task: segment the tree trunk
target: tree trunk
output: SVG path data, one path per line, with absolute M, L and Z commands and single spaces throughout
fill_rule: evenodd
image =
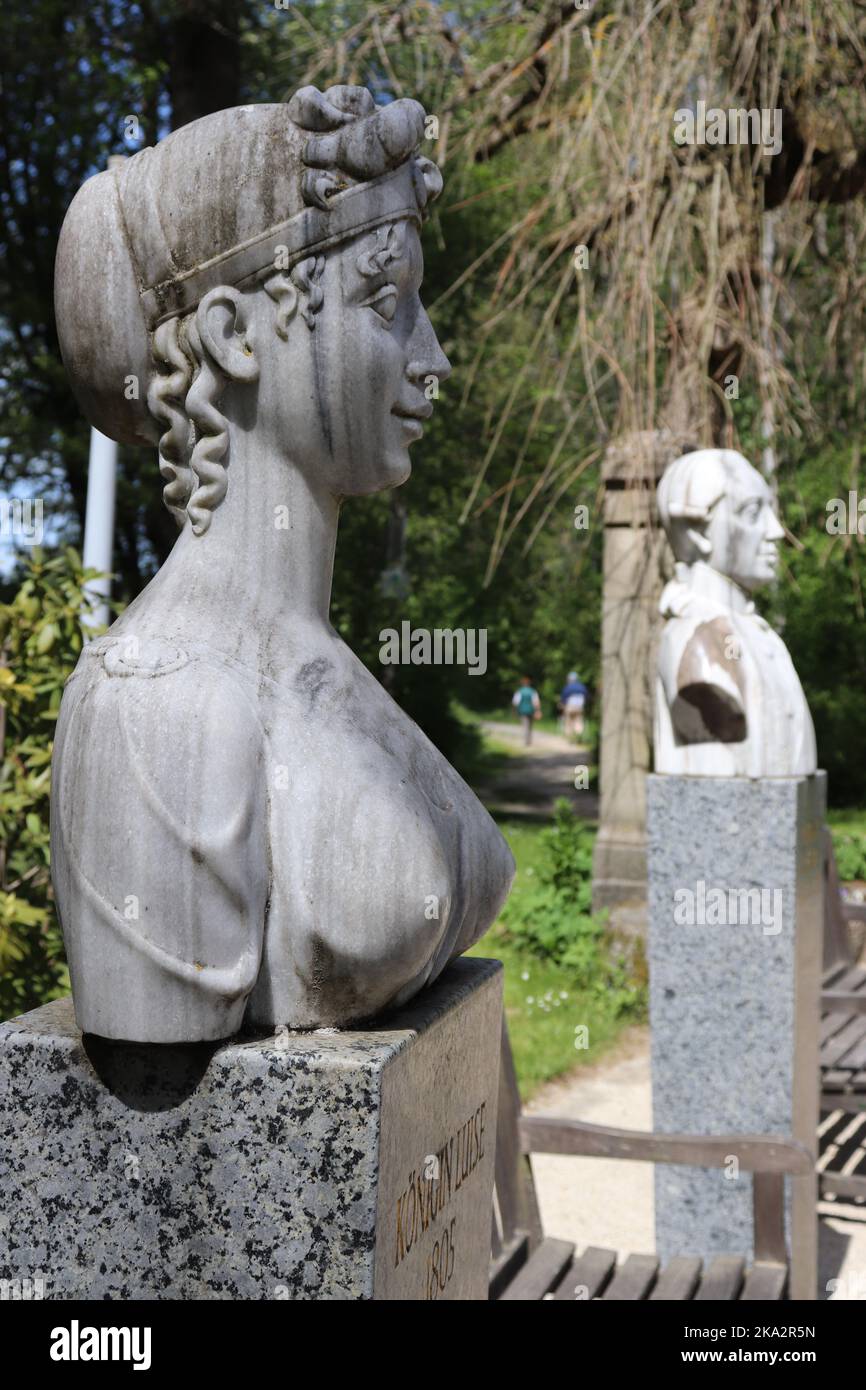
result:
M 172 125 L 175 129 L 208 114 L 238 104 L 240 91 L 240 66 L 239 23 L 242 6 L 237 0 L 183 0 L 167 29 L 168 86 L 172 109 Z

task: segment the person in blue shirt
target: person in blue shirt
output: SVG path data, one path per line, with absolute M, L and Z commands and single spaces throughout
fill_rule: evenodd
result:
M 513 696 L 512 704 L 521 720 L 523 728 L 524 744 L 530 746 L 532 739 L 532 729 L 533 721 L 541 718 L 541 711 L 540 698 L 537 691 L 532 685 L 529 676 L 522 676 L 520 686 Z
M 585 706 L 588 690 L 584 683 L 579 680 L 576 672 L 570 672 L 560 697 L 560 703 L 563 715 L 563 726 L 565 735 L 579 737 L 583 734 Z

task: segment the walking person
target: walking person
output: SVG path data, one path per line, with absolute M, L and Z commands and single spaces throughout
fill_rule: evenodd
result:
M 585 708 L 588 691 L 584 683 L 579 680 L 576 672 L 570 672 L 560 697 L 560 702 L 563 713 L 564 735 L 579 737 L 583 734 Z
M 541 709 L 540 698 L 537 691 L 532 685 L 529 676 L 522 676 L 520 686 L 513 696 L 512 703 L 520 718 L 523 729 L 523 742 L 528 747 L 532 741 L 532 722 L 541 718 Z

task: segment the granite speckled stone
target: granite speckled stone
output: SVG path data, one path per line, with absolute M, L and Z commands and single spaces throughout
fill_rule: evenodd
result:
M 110 1042 L 79 1034 L 68 998 L 0 1026 L 0 1279 L 43 1278 L 48 1299 L 482 1299 L 487 1295 L 500 1036 L 502 973 L 498 962 L 461 958 L 408 1006 L 365 1031 L 285 1032 L 215 1045 L 156 1046 Z
M 648 782 L 650 1008 L 654 1129 L 667 1132 L 785 1134 L 814 1146 L 818 1112 L 818 1019 L 822 918 L 822 840 L 826 791 L 825 773 L 809 777 L 760 779 L 650 775 Z M 657 1251 L 664 1260 L 679 1254 L 748 1254 L 752 1248 L 752 1181 L 749 1173 L 727 1178 L 722 1171 L 657 1165 L 655 1178 Z M 806 1251 L 815 1240 L 814 1182 L 810 1177 L 789 1180 L 789 1231 Z M 765 889 L 764 912 L 730 910 L 728 891 Z M 694 917 L 713 918 L 708 896 L 713 887 L 726 890 L 725 922 L 682 921 L 694 894 Z

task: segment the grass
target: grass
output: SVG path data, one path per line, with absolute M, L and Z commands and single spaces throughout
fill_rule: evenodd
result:
M 505 1009 L 521 1094 L 525 1100 L 543 1083 L 588 1062 L 593 1062 L 618 1037 L 628 1020 L 614 1016 L 603 994 L 576 988 L 566 969 L 533 956 L 510 941 L 503 925 L 497 921 L 468 954 L 500 959 L 505 969 Z M 545 826 L 504 823 L 499 825 L 515 856 L 518 870 L 511 896 L 516 905 L 531 891 L 542 853 L 539 837 Z M 586 1035 L 575 1031 L 579 1028 L 586 1028 Z M 588 1046 L 575 1047 L 586 1040 Z
M 835 851 L 837 869 L 841 882 L 862 881 L 866 878 L 866 811 L 856 808 L 845 808 L 828 812 L 828 823 L 831 829 Z
M 854 808 L 843 808 L 836 810 L 829 810 L 827 814 L 827 822 L 833 832 L 858 836 L 866 840 L 866 809 Z
M 480 727 L 480 717 L 455 700 L 451 708 L 465 731 L 465 737 L 450 754 L 453 765 L 467 783 L 474 787 L 491 784 L 512 758 L 519 755 L 519 751 L 507 743 L 484 734 Z

